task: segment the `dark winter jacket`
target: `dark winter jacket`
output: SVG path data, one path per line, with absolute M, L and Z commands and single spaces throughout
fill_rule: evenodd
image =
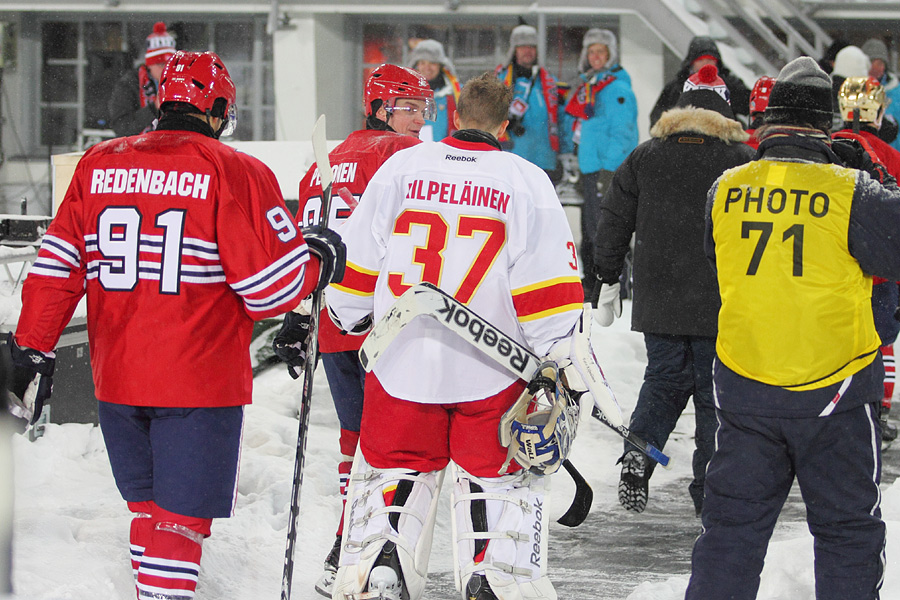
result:
M 893 181 L 883 186 L 864 172 L 860 172 L 853 192 L 848 233 L 848 250 L 859 263 L 864 272 L 895 281 L 900 280 L 900 238 L 892 233 L 900 228 L 900 189 Z M 816 417 L 836 396 L 841 382 L 821 388 L 799 392 L 766 384 L 743 377 L 717 360 L 714 367 L 718 402 L 723 410 L 770 417 Z M 758 159 L 819 163 L 826 169 L 831 164 L 853 167 L 862 166 L 842 161 L 825 143 L 796 136 L 763 139 L 758 152 Z M 882 383 L 884 373 L 882 360 L 878 357 L 853 375 L 852 382 L 833 411 L 840 412 L 867 403 L 878 402 L 883 394 Z M 715 245 L 712 234 L 712 221 L 707 219 L 705 241 L 707 256 L 715 263 Z M 709 199 L 715 198 L 715 189 L 710 189 Z M 712 210 L 711 200 L 707 208 L 707 215 Z
M 691 74 L 691 65 L 698 58 L 705 55 L 714 56 L 717 60 L 718 75 L 722 78 L 729 90 L 732 109 L 736 115 L 749 115 L 749 109 L 750 91 L 741 79 L 732 73 L 723 63 L 715 41 L 711 37 L 699 36 L 692 39 L 687 53 L 675 77 L 665 85 L 650 114 L 650 126 L 654 125 L 664 112 L 675 106 L 683 90 L 684 83 Z
M 152 104 L 141 108 L 141 93 L 138 73 L 135 69 L 124 74 L 116 83 L 108 100 L 109 124 L 118 136 L 128 136 L 143 133 L 152 123 L 157 116 L 157 110 Z
M 610 282 L 617 280 L 633 233 L 635 237 L 633 270 L 634 294 L 632 329 L 646 333 L 679 335 L 716 336 L 717 314 L 720 303 L 715 275 L 704 253 L 703 238 L 707 192 L 714 181 L 727 169 L 750 161 L 755 153 L 744 143 L 747 138 L 739 123 L 714 111 L 688 106 L 667 111 L 651 130 L 652 139 L 638 146 L 615 172 L 609 192 L 602 199 L 596 241 L 595 258 L 600 279 Z

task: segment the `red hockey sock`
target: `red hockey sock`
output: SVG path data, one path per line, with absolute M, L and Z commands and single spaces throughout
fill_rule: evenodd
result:
M 127 502 L 129 510 L 135 514 L 132 520 L 130 530 L 130 548 L 132 569 L 135 582 L 137 582 L 138 570 L 147 544 L 148 544 L 153 528 L 154 522 L 152 518 L 152 512 L 156 505 L 153 501 L 146 501 L 142 502 Z
M 891 407 L 893 393 L 896 380 L 896 367 L 894 355 L 893 345 L 881 346 L 885 371 L 884 386 L 884 396 L 881 405 L 889 411 Z
M 210 527 L 213 520 L 178 515 L 155 506 L 151 516 L 154 524 L 139 567 L 137 583 L 139 599 L 191 600 L 194 596 L 198 579 L 203 539 L 210 535 Z
M 338 466 L 338 471 L 340 482 L 340 493 L 342 501 L 342 513 L 336 533 L 336 537 L 343 534 L 344 514 L 349 483 L 349 479 L 353 458 L 355 454 L 360 435 L 358 431 L 353 431 L 342 429 L 340 431 L 340 447 L 342 455 L 342 459 Z

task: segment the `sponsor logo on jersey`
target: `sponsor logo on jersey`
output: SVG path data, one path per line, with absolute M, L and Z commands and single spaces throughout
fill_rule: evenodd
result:
M 445 156 L 445 160 L 461 162 L 477 162 L 477 158 L 473 156 L 468 156 L 447 154 Z
M 207 174 L 201 174 L 189 172 L 167 171 L 138 168 L 124 169 L 116 168 L 92 169 L 90 194 L 104 194 L 108 193 L 123 194 L 141 193 L 155 195 L 189 197 L 200 199 L 206 199 L 208 194 L 211 176 Z
M 502 332 L 496 329 L 472 313 L 460 309 L 455 305 L 450 303 L 446 298 L 442 298 L 445 307 L 435 310 L 452 329 L 456 329 L 460 335 L 471 337 L 476 346 L 481 345 L 496 349 L 499 354 L 508 361 L 513 370 L 518 373 L 522 374 L 529 363 L 529 356 Z
M 465 180 L 462 184 L 421 179 L 415 179 L 407 184 L 407 191 L 405 199 L 444 203 L 456 205 L 481 206 L 491 208 L 506 215 L 511 195 L 490 186 L 474 185 L 472 181 Z
M 333 177 L 333 184 L 344 183 L 350 183 L 355 181 L 358 167 L 358 162 L 345 162 L 331 165 Z M 321 186 L 320 172 L 316 169 L 313 176 L 311 184 Z

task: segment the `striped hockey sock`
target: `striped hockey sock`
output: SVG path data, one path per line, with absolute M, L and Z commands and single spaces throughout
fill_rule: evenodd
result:
M 138 599 L 143 600 L 193 600 L 198 580 L 203 539 L 210 535 L 211 519 L 194 518 L 176 514 L 155 506 L 151 516 L 154 523 L 141 559 L 137 579 Z

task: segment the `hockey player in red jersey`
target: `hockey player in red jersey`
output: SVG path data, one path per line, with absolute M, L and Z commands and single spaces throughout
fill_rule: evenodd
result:
M 342 277 L 344 247 L 336 233 L 320 228 L 299 231 L 284 205 L 274 174 L 257 160 L 220 143 L 217 138 L 235 125 L 235 88 L 221 59 L 211 52 L 178 52 L 167 65 L 160 82 L 161 117 L 156 131 L 93 146 L 82 158 L 22 290 L 23 307 L 16 331 L 8 340 L 14 367 L 11 389 L 22 409 L 37 418 L 50 393 L 57 341 L 82 297 L 86 295 L 88 333 L 100 423 L 117 487 L 134 515 L 129 533 L 132 563 L 138 599 L 181 600 L 194 598 L 203 540 L 210 535 L 212 519 L 231 516 L 234 505 L 244 405 L 251 403 L 252 376 L 248 347 L 254 322 L 292 310 L 307 295 Z
M 567 452 L 579 413 L 565 400 L 566 392 L 556 393 L 544 426 L 531 425 L 546 435 L 547 454 L 525 452 L 511 420 L 526 385 L 433 320 L 419 316 L 404 328 L 366 378 L 360 440 L 351 475 L 343 544 L 332 597 L 418 600 L 423 595 L 442 473 L 451 460 L 454 565 L 456 589 L 468 600 L 556 600 L 556 593 L 547 575 L 547 544 L 546 475 L 558 469 Z M 539 167 L 511 153 L 501 152 L 498 139 L 506 129 L 511 90 L 489 72 L 467 83 L 461 91 L 455 119 L 458 130 L 441 142 L 425 143 L 398 152 L 384 163 L 369 183 L 359 205 L 341 229 L 348 244 L 347 277 L 326 289 L 327 304 L 344 331 L 370 319 L 379 320 L 402 293 L 418 282 L 429 281 L 468 306 L 493 326 L 552 361 L 551 373 L 563 372 L 574 389 L 600 380 L 590 347 L 590 310 L 585 311 L 572 234 L 551 182 Z M 595 385 L 591 389 L 614 424 L 622 424 L 618 406 Z
M 334 174 L 332 206 L 328 222 L 338 225 L 348 218 L 375 172 L 394 152 L 419 143 L 418 134 L 426 120 L 434 120 L 433 92 L 424 77 L 411 69 L 385 63 L 373 70 L 365 86 L 364 107 L 366 114 L 366 128 L 353 133 L 328 155 Z M 334 403 L 340 422 L 340 444 L 342 459 L 338 466 L 342 499 L 346 499 L 347 480 L 358 442 L 363 400 L 364 374 L 357 354 L 364 337 L 342 334 L 323 311 L 319 321 L 319 348 Z M 301 367 L 305 356 L 305 347 L 310 321 L 308 310 L 303 315 L 302 310 L 286 314 L 284 326 L 274 340 L 275 354 L 293 367 Z M 318 223 L 322 191 L 317 169 L 314 164 L 300 183 L 298 220 L 301 225 Z M 315 589 L 329 598 L 337 567 L 343 531 L 343 514 L 337 529 L 335 542 L 325 561 L 324 572 Z

